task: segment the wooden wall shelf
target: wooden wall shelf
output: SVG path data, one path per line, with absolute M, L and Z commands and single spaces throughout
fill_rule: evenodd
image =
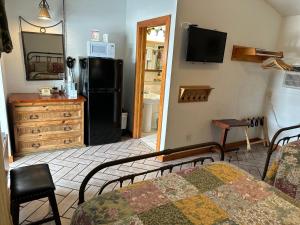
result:
M 241 61 L 252 62 L 261 63 L 267 59 L 272 57 L 275 58 L 283 58 L 283 52 L 277 52 L 261 49 L 250 47 L 238 46 L 234 45 L 233 47 L 232 58 L 230 58 L 234 61 Z
M 203 102 L 207 102 L 210 94 L 213 89 L 209 86 L 181 86 L 179 90 L 179 95 L 178 102 L 180 103 L 184 103 Z

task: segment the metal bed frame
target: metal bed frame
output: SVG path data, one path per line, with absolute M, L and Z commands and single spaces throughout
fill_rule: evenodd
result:
M 64 63 L 64 59 L 63 56 L 65 56 L 61 53 L 42 52 L 29 52 L 26 57 L 27 61 L 26 64 L 27 64 L 26 69 L 26 71 L 28 66 L 32 61 L 41 62 L 54 62 L 52 61 L 59 63 Z M 56 80 L 57 79 L 56 77 L 58 76 L 57 73 L 51 73 L 47 71 L 48 72 L 40 72 L 35 74 L 31 79 L 36 80 L 40 80 L 42 79 L 37 79 L 35 78 L 41 75 L 53 76 L 54 78 L 52 79 Z M 28 70 L 27 72 L 28 76 L 30 73 Z M 49 80 L 51 80 L 50 78 Z
M 61 53 L 42 52 L 30 52 L 27 54 L 27 58 L 28 62 L 30 62 L 34 59 L 39 62 L 52 62 L 52 59 L 56 59 L 56 62 L 60 63 L 64 63 L 63 54 Z M 46 61 L 40 61 L 40 58 L 46 58 Z
M 222 146 L 218 143 L 214 142 L 207 142 L 209 143 L 204 143 L 196 145 L 188 146 L 174 149 L 170 150 L 166 150 L 143 155 L 136 156 L 108 162 L 102 164 L 93 169 L 84 179 L 80 187 L 79 194 L 79 198 L 78 205 L 79 205 L 85 202 L 85 198 L 84 194 L 88 183 L 91 178 L 97 173 L 103 169 L 110 167 L 140 160 L 162 156 L 170 155 L 176 153 L 180 153 L 188 151 L 195 149 L 199 149 L 199 152 L 205 148 L 209 148 L 211 150 L 218 150 L 220 153 L 220 160 L 224 162 L 224 150 Z M 143 172 L 131 174 L 126 176 L 123 176 L 113 180 L 106 182 L 99 190 L 98 195 L 101 195 L 104 189 L 109 185 L 113 183 L 119 183 L 121 188 L 122 188 L 124 181 L 130 181 L 133 185 L 135 177 L 145 175 L 151 173 L 160 171 L 160 174 L 163 175 L 165 171 L 173 172 L 174 167 L 180 166 L 181 171 L 182 165 L 192 163 L 194 167 L 200 162 L 202 166 L 207 159 L 214 163 L 214 159 L 211 157 L 198 157 L 198 158 L 184 162 L 179 163 L 175 164 L 169 164 L 156 169 L 148 170 Z
M 282 138 L 278 139 L 279 135 L 280 135 L 285 132 L 291 130 L 298 129 L 300 128 L 300 124 L 298 125 L 283 128 L 277 131 L 273 137 L 268 149 L 267 157 L 265 166 L 262 178 L 262 180 L 265 180 L 268 169 L 270 162 L 271 157 L 274 152 L 275 151 L 276 151 L 280 143 L 282 143 L 281 147 L 287 144 L 292 140 L 297 139 L 295 140 L 300 140 L 300 134 L 291 136 L 286 136 Z

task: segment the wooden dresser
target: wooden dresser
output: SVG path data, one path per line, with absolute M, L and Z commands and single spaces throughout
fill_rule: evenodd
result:
M 80 96 L 76 99 L 68 99 L 67 97 L 60 95 L 54 95 L 51 97 L 42 97 L 38 94 L 12 94 L 9 98 L 12 122 L 14 131 L 15 149 L 15 155 L 21 155 L 25 153 L 34 152 L 81 147 L 84 145 L 84 97 Z

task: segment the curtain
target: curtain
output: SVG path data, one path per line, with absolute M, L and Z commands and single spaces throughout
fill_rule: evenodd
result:
M 12 51 L 13 47 L 9 31 L 8 26 L 7 18 L 5 8 L 5 0 L 0 0 L 0 56 L 2 52 L 9 53 Z

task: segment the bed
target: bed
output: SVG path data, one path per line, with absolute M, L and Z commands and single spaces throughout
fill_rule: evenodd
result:
M 277 131 L 274 136 L 269 147 L 266 162 L 264 171 L 262 179 L 279 190 L 285 193 L 299 203 L 300 201 L 300 135 L 299 133 L 300 125 L 283 128 Z M 270 166 L 271 157 L 272 155 L 274 156 L 275 152 L 277 153 Z M 291 134 L 286 136 L 286 133 Z
M 64 72 L 64 63 L 63 54 L 61 53 L 36 52 L 35 52 L 29 52 L 26 57 L 27 63 L 26 69 L 27 68 L 28 79 L 33 80 L 60 80 L 61 78 L 59 74 Z
M 300 217 L 300 209 L 297 201 L 263 181 L 255 178 L 246 172 L 224 161 L 224 150 L 218 143 L 206 143 L 196 147 L 200 149 L 214 148 L 220 150 L 220 163 L 209 157 L 201 157 L 185 163 L 193 163 L 194 167 L 177 171 L 173 169 L 184 164 L 171 164 L 158 169 L 162 173 L 169 171 L 167 175 L 154 179 L 135 183 L 133 182 L 137 174 L 133 174 L 108 182 L 100 189 L 99 196 L 85 202 L 84 194 L 88 181 L 99 171 L 107 167 L 138 160 L 162 155 L 167 155 L 186 150 L 182 149 L 171 150 L 109 162 L 99 166 L 89 173 L 81 185 L 79 196 L 79 206 L 72 218 L 71 225 L 92 225 L 105 224 L 124 225 L 128 224 L 133 225 L 171 225 L 210 224 L 214 225 L 237 224 L 280 224 L 299 225 Z M 108 193 L 102 194 L 105 187 L 114 182 L 119 182 L 121 187 L 125 180 L 130 180 L 133 184 Z

